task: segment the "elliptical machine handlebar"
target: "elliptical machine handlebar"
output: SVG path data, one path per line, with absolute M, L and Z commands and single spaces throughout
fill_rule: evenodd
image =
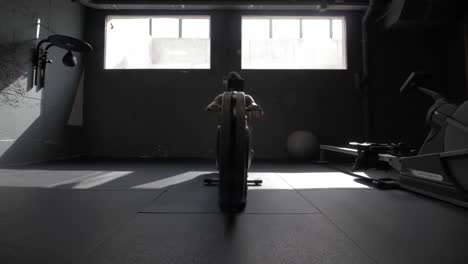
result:
M 435 101 L 443 100 L 446 101 L 447 99 L 439 93 L 436 92 L 423 87 L 417 87 L 418 91 L 419 91 L 424 94 L 429 96 Z
M 417 90 L 422 93 L 426 95 L 431 97 L 435 102 L 441 100 L 447 101 L 445 97 L 439 93 L 423 87 L 424 84 L 430 76 L 429 74 L 422 72 L 412 72 L 401 87 L 400 89 L 400 93 L 403 93 L 409 90 Z

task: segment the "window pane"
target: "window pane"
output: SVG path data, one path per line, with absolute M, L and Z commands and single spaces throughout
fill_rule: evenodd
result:
M 268 39 L 270 35 L 270 30 L 269 19 L 243 19 L 242 22 L 242 38 L 245 39 Z
M 340 40 L 342 40 L 344 36 L 343 37 L 344 25 L 344 21 L 341 19 L 333 19 L 332 25 L 333 33 L 333 39 Z
M 275 39 L 299 39 L 300 37 L 300 20 L 298 19 L 273 19 L 272 22 L 272 37 Z
M 113 17 L 111 16 L 107 18 L 106 32 L 106 69 L 210 69 L 210 22 L 209 17 L 192 18 L 176 17 Z M 183 38 L 179 38 L 179 21 L 182 21 L 185 33 Z M 149 23 L 152 19 L 152 35 L 149 34 L 150 24 Z
M 322 17 L 297 17 L 281 19 L 272 17 L 272 24 L 273 38 L 246 38 L 247 34 L 243 34 L 242 45 L 242 69 L 346 69 L 346 51 L 344 19 L 340 18 Z M 303 21 L 303 38 L 300 38 L 300 24 L 301 18 Z M 244 33 L 246 24 L 243 17 L 243 31 Z M 333 27 L 333 38 L 331 38 L 331 23 Z M 269 17 L 262 17 L 262 19 L 268 21 Z M 254 20 L 250 16 L 247 20 Z
M 330 27 L 330 19 L 304 19 L 303 22 L 303 38 L 306 39 L 328 39 L 331 37 L 330 32 L 331 34 Z
M 181 38 L 179 39 L 153 39 L 151 56 L 152 64 L 152 68 L 179 69 L 205 69 L 210 67 L 210 39 Z
M 175 18 L 153 18 L 152 21 L 152 36 L 155 38 L 178 38 L 179 36 L 179 19 Z
M 109 19 L 107 23 L 106 42 L 106 68 L 116 68 L 124 67 L 137 68 L 141 65 L 145 65 L 149 64 L 149 50 L 147 45 L 150 41 L 149 28 L 149 18 L 116 18 L 114 19 Z
M 208 19 L 182 19 L 182 38 L 198 38 L 205 39 L 209 38 L 210 22 Z

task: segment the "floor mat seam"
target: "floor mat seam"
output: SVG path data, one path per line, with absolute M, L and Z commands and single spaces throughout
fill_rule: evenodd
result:
M 349 239 L 360 251 L 372 261 L 377 264 L 379 262 L 375 259 L 369 254 L 346 232 L 339 226 L 327 215 L 317 206 L 303 196 L 303 194 L 287 182 L 280 174 L 276 173 L 280 178 L 284 181 L 301 197 L 308 203 L 312 206 L 317 209 L 318 212 L 322 215 L 334 226 L 345 235 L 345 237 Z
M 74 263 L 81 263 L 79 262 L 74 262 L 76 261 L 83 260 L 89 257 L 90 256 L 97 250 L 109 239 L 113 237 L 121 231 L 123 227 L 128 226 L 130 222 L 132 222 L 138 215 L 140 210 L 135 210 L 135 213 L 131 216 L 125 221 L 121 221 L 123 222 L 117 226 L 98 242 L 95 245 L 95 246 L 90 249 L 80 257 L 76 260 L 72 261 Z M 168 191 L 168 189 L 161 191 L 155 198 L 151 199 L 147 202 L 144 203 L 144 205 L 141 205 L 141 208 L 145 207 L 149 204 L 160 198 L 164 193 Z

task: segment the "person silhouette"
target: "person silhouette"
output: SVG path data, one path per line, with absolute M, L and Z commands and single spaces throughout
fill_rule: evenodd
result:
M 226 92 L 245 92 L 244 85 L 244 80 L 238 72 L 232 71 L 227 74 L 223 79 L 223 83 L 225 87 Z M 246 104 L 246 108 L 247 112 L 251 113 L 255 113 L 256 116 L 259 117 L 263 116 L 263 110 L 255 101 L 251 95 L 245 93 Z M 222 108 L 222 100 L 224 92 L 215 97 L 215 99 L 206 107 L 206 111 L 211 112 L 220 112 Z

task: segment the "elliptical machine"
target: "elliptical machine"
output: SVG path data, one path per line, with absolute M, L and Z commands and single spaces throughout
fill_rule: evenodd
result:
M 251 128 L 249 124 L 252 115 L 259 117 L 263 116 L 263 111 L 261 107 L 255 103 L 254 99 L 249 95 L 244 93 L 244 80 L 237 72 L 231 72 L 222 80 L 227 90 L 215 98 L 205 109 L 209 112 L 217 112 L 218 116 L 216 158 L 216 163 L 219 173 L 219 178 L 213 179 L 205 179 L 205 185 L 218 185 L 219 193 L 219 205 L 222 211 L 231 212 L 240 212 L 245 208 L 247 200 L 247 188 L 248 184 L 261 185 L 263 181 L 259 179 L 251 180 L 247 180 L 248 172 L 253 156 L 254 152 L 251 146 Z
M 460 105 L 452 104 L 440 94 L 424 87 L 424 83 L 429 75 L 423 73 L 413 72 L 407 79 L 401 88 L 400 92 L 418 91 L 432 98 L 434 102 L 427 113 L 426 120 L 431 129 L 423 144 L 419 150 L 412 149 L 405 144 L 399 143 L 380 144 L 376 143 L 350 143 L 350 148 L 344 148 L 322 145 L 321 150 L 340 152 L 357 157 L 351 172 L 372 169 L 381 169 L 385 170 L 392 169 L 399 173 L 395 174 L 389 173 L 387 178 L 381 176 L 374 178 L 369 174 L 370 179 L 379 186 L 394 185 L 429 196 L 463 206 L 468 208 L 468 100 Z

